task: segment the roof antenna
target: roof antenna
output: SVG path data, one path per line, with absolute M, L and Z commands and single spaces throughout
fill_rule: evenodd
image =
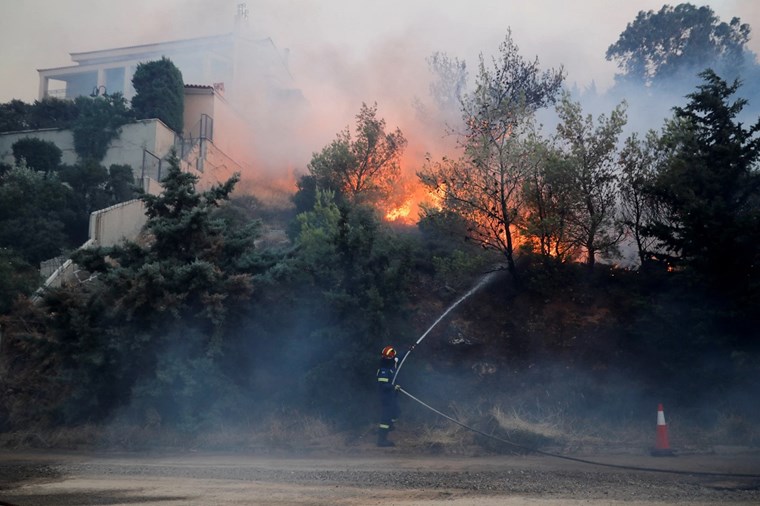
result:
M 249 10 L 246 2 L 237 4 L 237 13 L 235 17 L 235 22 L 236 26 L 242 24 L 248 25 L 249 14 Z

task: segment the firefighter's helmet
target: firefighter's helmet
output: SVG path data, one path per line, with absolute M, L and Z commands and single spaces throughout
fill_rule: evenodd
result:
M 382 350 L 381 356 L 385 359 L 394 359 L 396 356 L 396 349 L 391 346 L 387 346 Z

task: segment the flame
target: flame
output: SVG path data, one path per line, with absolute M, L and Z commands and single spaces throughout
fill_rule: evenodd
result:
M 389 221 L 395 221 L 406 222 L 409 218 L 411 211 L 413 203 L 411 199 L 408 199 L 399 207 L 392 209 L 386 213 L 385 218 Z
M 406 188 L 407 192 L 399 205 L 397 199 L 395 204 L 386 204 L 386 208 L 385 219 L 390 222 L 396 222 L 411 225 L 416 224 L 420 216 L 420 212 L 423 205 L 428 208 L 434 208 L 441 209 L 445 190 L 441 188 L 432 190 L 417 180 L 412 184 L 407 182 Z

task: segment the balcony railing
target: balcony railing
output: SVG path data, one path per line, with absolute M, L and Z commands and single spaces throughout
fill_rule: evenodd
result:
M 67 97 L 67 89 L 63 88 L 64 89 L 59 89 L 47 90 L 45 97 L 46 96 L 47 97 L 64 99 L 70 97 Z

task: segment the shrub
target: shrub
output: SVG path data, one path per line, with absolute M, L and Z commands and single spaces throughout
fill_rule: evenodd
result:
M 62 152 L 54 143 L 37 138 L 25 138 L 19 140 L 12 145 L 12 151 L 16 164 L 21 164 L 22 159 L 25 160 L 27 167 L 39 171 L 48 172 L 56 170 L 60 165 L 62 157 Z
M 132 119 L 132 113 L 127 108 L 126 101 L 120 93 L 93 98 L 87 97 L 77 97 L 76 104 L 80 112 L 72 127 L 75 150 L 82 161 L 89 159 L 99 161 L 103 159 L 111 142 L 119 136 L 121 127 Z
M 132 81 L 136 94 L 132 99 L 132 109 L 138 119 L 158 118 L 177 133 L 181 133 L 183 129 L 184 87 L 181 71 L 168 58 L 164 57 L 160 60 L 139 64 L 133 77 Z

